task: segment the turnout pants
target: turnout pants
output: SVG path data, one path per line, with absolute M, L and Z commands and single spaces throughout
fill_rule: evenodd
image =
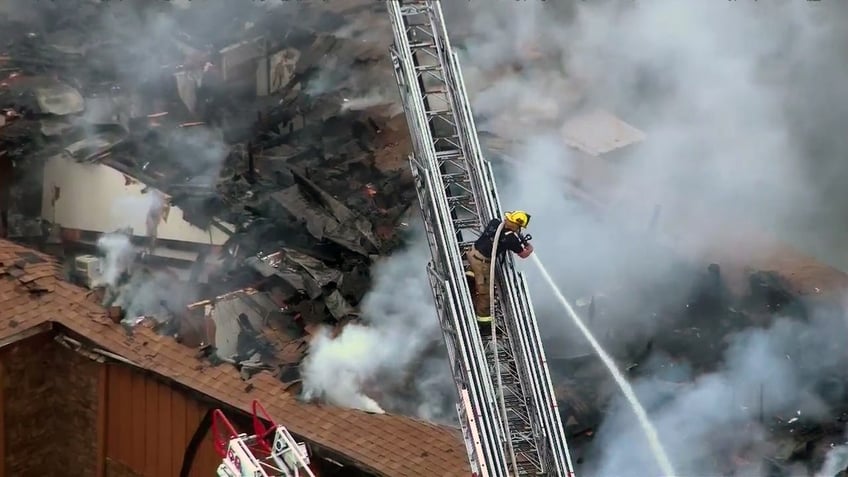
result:
M 491 260 L 472 247 L 468 252 L 467 257 L 470 268 L 474 275 L 475 293 L 474 305 L 478 321 L 487 323 L 492 321 L 491 313 L 490 280 L 490 274 Z

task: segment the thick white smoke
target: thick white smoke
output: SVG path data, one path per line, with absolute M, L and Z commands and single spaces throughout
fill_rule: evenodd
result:
M 97 247 L 101 255 L 100 277 L 92 285 L 106 287 L 107 293 L 105 298 L 108 305 L 121 307 L 125 314 L 125 319 L 131 322 L 139 317 L 157 314 L 166 310 L 169 304 L 191 300 L 194 290 L 188 285 L 182 284 L 174 277 L 163 272 L 149 270 L 136 264 L 139 251 L 132 242 L 130 236 L 120 233 L 103 234 L 97 241 Z
M 637 391 L 644 405 L 651 410 L 653 420 L 663 436 L 666 448 L 681 475 L 723 475 L 728 472 L 727 463 L 735 457 L 744 457 L 749 462 L 747 467 L 735 470 L 745 475 L 761 475 L 762 457 L 773 450 L 765 433 L 765 427 L 776 429 L 791 439 L 793 423 L 801 419 L 827 422 L 829 407 L 815 392 L 820 378 L 830 375 L 837 376 L 846 356 L 832 336 L 845 332 L 845 325 L 838 317 L 820 316 L 807 323 L 783 319 L 767 330 L 756 329 L 733 335 L 722 366 L 718 371 L 698 376 L 676 376 L 674 382 L 668 381 L 670 369 L 661 369 L 657 363 L 655 377 L 638 381 Z M 659 474 L 629 410 L 618 402 L 598 432 L 587 475 L 634 477 Z M 776 424 L 775 417 L 789 424 Z
M 323 329 L 311 340 L 309 355 L 303 363 L 304 395 L 306 399 L 321 397 L 334 404 L 370 412 L 383 413 L 384 411 L 376 401 L 366 395 L 363 387 L 369 379 L 376 375 L 379 367 L 385 366 L 386 358 L 382 344 L 385 336 L 381 329 L 352 324 L 344 328 L 340 336 L 334 338 L 328 329 Z
M 100 280 L 94 282 L 95 286 L 103 285 L 111 287 L 116 287 L 122 274 L 129 271 L 136 257 L 136 250 L 129 237 L 124 234 L 115 233 L 113 234 L 105 234 L 98 238 L 97 242 L 97 246 L 103 255 L 101 262 L 100 273 Z
M 827 453 L 825 462 L 820 470 L 816 473 L 814 477 L 838 477 L 838 474 L 848 469 L 848 445 L 841 445 L 835 446 Z
M 429 251 L 419 233 L 419 238 L 404 249 L 379 262 L 374 268 L 375 283 L 361 304 L 362 325 L 352 324 L 344 327 L 339 335 L 333 339 L 326 330 L 314 337 L 307 357 L 302 364 L 305 398 L 325 398 L 333 404 L 381 413 L 382 408 L 375 399 L 385 402 L 398 411 L 439 419 L 444 413 L 438 409 L 438 398 L 429 404 L 428 393 L 449 377 L 448 367 L 426 366 L 413 369 L 442 338 L 426 273 Z M 405 402 L 392 398 L 407 380 L 409 371 L 415 372 L 414 382 L 429 382 L 430 386 L 419 386 Z
M 344 99 L 341 107 L 341 111 L 360 111 L 379 106 L 390 106 L 387 112 L 390 116 L 394 116 L 403 112 L 403 108 L 399 103 L 399 99 L 386 92 L 382 91 L 373 90 L 362 96 L 358 96 Z
M 846 5 L 820 2 L 654 2 L 493 2 L 487 9 L 445 4 L 453 31 L 464 36 L 463 64 L 480 129 L 521 140 L 524 144 L 505 150 L 514 164 L 499 170 L 502 205 L 531 212 L 530 232 L 549 269 L 570 297 L 606 296 L 621 309 L 597 316 L 591 327 L 619 354 L 635 343 L 643 343 L 659 332 L 674 330 L 674 323 L 660 320 L 662 307 L 676 306 L 693 281 L 692 273 L 679 273 L 673 252 L 658 246 L 661 238 L 687 259 L 697 263 L 704 248 L 738 227 L 763 230 L 840 267 L 846 263 L 839 244 L 845 241 L 843 194 L 834 184 L 845 174 L 843 158 L 848 148 L 832 111 L 845 111 L 848 85 L 836 80 L 847 73 L 840 53 L 825 45 L 843 43 Z M 785 419 L 800 410 L 803 418 L 825 419 L 829 411 L 810 389 L 812 383 L 832 374 L 844 360 L 841 319 L 818 317 L 808 323 L 782 322 L 769 329 L 735 335 L 721 369 L 676 386 L 658 377 L 641 380 L 636 386 L 679 470 L 685 475 L 716 475 L 719 460 L 742 454 L 752 462 L 743 475 L 761 475 L 760 458 L 770 454 L 765 430 L 756 424 L 760 387 L 764 387 L 764 413 L 769 420 L 777 413 Z M 615 404 L 593 442 L 586 475 L 644 476 L 657 474 L 629 408 Z M 567 119 L 597 109 L 609 110 L 646 132 L 646 141 L 614 157 L 590 158 L 566 147 L 560 128 Z M 572 355 L 586 348 L 529 266 L 532 292 L 550 354 L 566 347 Z M 610 206 L 601 213 L 567 197 L 566 177 L 591 177 L 590 191 Z M 658 237 L 647 233 L 656 205 L 661 205 Z

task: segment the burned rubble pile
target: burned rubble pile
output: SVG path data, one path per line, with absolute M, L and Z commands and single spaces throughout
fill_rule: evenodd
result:
M 663 283 L 646 287 L 639 292 L 667 297 L 641 312 L 652 314 L 659 324 L 659 332 L 640 341 L 611 334 L 602 324 L 626 319 L 622 313 L 633 313 L 633 306 L 622 307 L 616 295 L 591 297 L 578 301 L 582 314 L 607 348 L 615 350 L 615 360 L 634 382 L 648 380 L 656 396 L 649 405 L 658 406 L 704 385 L 704 376 L 732 373 L 727 351 L 740 344 L 740 337 L 755 330 L 793 329 L 791 323 L 808 323 L 815 316 L 831 332 L 848 333 L 842 312 L 815 298 L 800 295 L 774 271 L 750 271 L 745 289 L 730 286 L 716 263 L 703 270 L 690 270 L 691 280 L 683 280 L 687 285 Z M 796 475 L 800 464 L 810 473 L 821 467 L 827 452 L 845 441 L 844 432 L 848 416 L 848 395 L 843 384 L 848 378 L 845 367 L 848 357 L 844 349 L 819 349 L 831 355 L 826 361 L 810 355 L 809 338 L 792 336 L 780 350 L 782 357 L 793 366 L 818 368 L 811 378 L 797 381 L 793 398 L 787 401 L 767 378 L 758 384 L 749 382 L 737 389 L 726 404 L 708 403 L 728 407 L 717 412 L 738 421 L 733 443 L 727 442 L 725 453 L 715 453 L 716 443 L 728 438 L 720 433 L 700 437 L 711 441 L 700 456 L 686 455 L 697 461 L 677 463 L 695 468 L 723 468 L 723 475 L 748 475 L 763 468 L 768 476 Z M 550 358 L 570 445 L 578 462 L 591 458 L 591 444 L 619 391 L 596 356 L 589 353 L 559 358 L 555 353 Z M 756 371 L 767 377 L 771 370 L 764 368 Z M 760 429 L 768 436 L 763 440 Z
M 391 76 L 373 74 L 373 63 L 385 60 L 385 46 L 360 36 L 359 13 L 367 17 L 372 5 L 346 7 L 298 2 L 274 7 L 260 3 L 203 2 L 94 2 L 81 0 L 43 5 L 25 15 L 0 15 L 0 167 L 2 235 L 66 257 L 72 278 L 94 288 L 115 321 L 128 327 L 146 324 L 200 349 L 209 360 L 233 362 L 248 376 L 255 370 L 270 369 L 286 382 L 295 383 L 310 331 L 317 325 L 339 326 L 357 318 L 357 306 L 369 286 L 369 265 L 404 241 L 404 216 L 415 198 L 404 157 L 408 139 Z M 115 188 L 132 192 L 141 210 L 127 202 L 101 205 L 122 195 L 99 188 L 104 182 L 80 183 L 102 169 L 121 178 Z M 181 220 L 200 231 L 188 239 L 173 222 Z M 85 204 L 118 218 L 95 220 Z

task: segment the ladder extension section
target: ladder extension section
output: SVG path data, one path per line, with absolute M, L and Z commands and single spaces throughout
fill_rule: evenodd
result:
M 488 219 L 502 215 L 490 163 L 483 159 L 457 56 L 451 48 L 438 0 L 386 0 L 393 29 L 392 61 L 414 148 L 410 162 L 422 211 L 432 258 L 428 268 L 432 288 L 459 398 L 457 408 L 473 473 L 480 476 L 502 477 L 520 475 L 573 476 L 571 461 L 544 352 L 524 277 L 516 271 L 511 256 L 497 264 L 494 301 L 497 342 L 481 339 L 464 270 L 463 255 L 473 242 Z
M 214 411 L 212 424 L 216 450 L 223 459 L 217 470 L 218 477 L 316 477 L 309 466 L 309 458 L 305 444 L 297 443 L 285 427 L 274 423 L 259 402 L 253 401 L 253 434 L 249 436 L 243 433 L 238 433 L 235 428 L 219 409 Z M 269 428 L 263 424 L 263 420 L 270 423 Z M 273 435 L 273 441 L 268 442 Z

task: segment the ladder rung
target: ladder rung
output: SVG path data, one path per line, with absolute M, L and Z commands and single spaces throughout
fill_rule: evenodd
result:
M 513 448 L 515 452 L 527 452 L 535 450 L 535 445 L 525 440 L 520 441 L 513 441 Z
M 437 64 L 433 65 L 427 65 L 421 66 L 417 65 L 413 67 L 417 71 L 423 72 L 432 71 L 440 71 L 441 69 L 441 65 Z
M 436 151 L 436 157 L 440 159 L 456 157 L 462 156 L 462 151 L 458 149 L 450 149 L 452 150 L 440 151 Z
M 453 196 L 447 197 L 448 206 L 451 207 L 465 202 L 472 201 L 473 203 L 474 197 L 471 195 L 462 195 L 458 196 Z
M 466 172 L 458 172 L 456 173 L 447 173 L 441 175 L 443 181 L 447 184 L 452 184 L 457 183 L 468 182 L 469 180 L 468 176 Z
M 409 45 L 411 50 L 412 49 L 429 48 L 433 48 L 435 47 L 435 43 L 423 41 L 419 41 L 421 42 L 417 42 L 411 43 Z
M 443 183 L 446 185 L 455 185 L 457 184 L 465 186 L 469 186 L 471 181 L 466 177 L 454 177 L 444 178 L 443 176 Z
M 479 219 L 475 218 L 469 218 L 465 219 L 460 219 L 452 221 L 456 229 L 465 229 L 475 227 L 479 227 Z
M 532 431 L 526 422 L 522 419 L 512 418 L 514 419 L 507 419 L 508 423 L 514 426 L 514 431 L 512 434 L 512 441 L 518 443 L 525 443 L 532 442 Z
M 405 4 L 400 7 L 401 14 L 406 16 L 422 14 L 427 12 L 427 6 L 425 2 L 411 2 L 407 1 Z

